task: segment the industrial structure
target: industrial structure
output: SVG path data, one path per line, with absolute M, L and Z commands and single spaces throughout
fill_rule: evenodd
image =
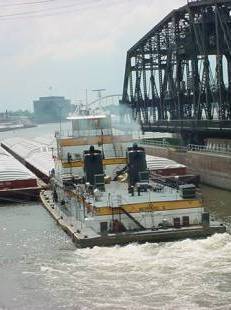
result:
M 124 109 L 132 111 L 132 117 L 140 122 L 144 131 L 161 131 L 180 132 L 185 140 L 189 137 L 199 143 L 206 137 L 221 137 L 231 138 L 231 0 L 199 0 L 197 1 L 188 1 L 186 5 L 174 10 L 132 47 L 128 50 L 124 80 L 122 104 L 132 109 Z

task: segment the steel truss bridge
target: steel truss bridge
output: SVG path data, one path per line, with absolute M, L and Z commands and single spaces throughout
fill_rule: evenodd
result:
M 206 128 L 208 122 L 214 136 L 219 135 L 231 138 L 231 0 L 199 0 L 197 1 L 189 1 L 184 6 L 174 10 L 132 47 L 128 50 L 127 55 L 123 89 L 122 105 L 130 108 L 132 117 L 141 123 L 144 131 L 154 131 L 161 127 L 162 131 L 169 131 L 169 126 L 182 133 L 194 133 L 197 128 L 197 135 L 202 127 L 203 134 L 209 133 Z M 202 126 L 203 121 L 206 126 Z

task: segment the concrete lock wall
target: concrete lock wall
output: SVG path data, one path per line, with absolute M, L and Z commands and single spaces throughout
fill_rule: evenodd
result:
M 180 152 L 170 148 L 170 149 L 153 146 L 145 146 L 146 152 L 147 154 L 171 159 L 185 165 L 189 168 L 189 173 L 198 174 L 200 175 L 202 183 L 217 187 L 224 189 L 231 190 L 231 156 L 226 155 L 222 155 L 210 153 L 202 153 L 193 151 L 184 152 Z

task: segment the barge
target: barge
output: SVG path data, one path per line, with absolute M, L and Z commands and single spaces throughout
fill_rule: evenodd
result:
M 172 160 L 166 159 L 168 158 L 159 157 L 151 155 L 146 155 L 146 158 L 148 170 L 158 175 L 163 176 L 179 176 L 186 175 L 187 173 L 187 167 Z
M 54 148 L 53 141 L 52 137 L 44 138 L 41 137 L 36 139 L 31 140 L 19 137 L 11 138 L 5 140 L 1 142 L 1 146 L 31 171 L 40 179 L 47 184 L 49 180 L 50 171 L 54 168 L 54 164 L 52 150 Z
M 22 201 L 35 200 L 39 198 L 40 187 L 38 183 L 37 177 L 32 173 L 12 156 L 8 153 L 2 148 L 0 146 L 0 201 L 3 202 L 10 201 L 8 202 L 15 201 Z
M 174 189 L 151 180 L 147 164 L 144 149 L 136 144 L 130 135 L 117 135 L 113 133 L 110 116 L 106 115 L 88 115 L 86 116 L 73 116 L 69 118 L 72 122 L 72 134 L 67 136 L 56 133 L 57 149 L 57 155 L 54 159 L 55 167 L 52 171 L 51 190 L 42 191 L 40 195 L 43 204 L 58 223 L 72 238 L 78 247 L 107 246 L 118 244 L 126 244 L 130 242 L 159 242 L 177 240 L 187 238 L 197 238 L 206 237 L 216 233 L 223 233 L 227 229 L 221 224 L 210 221 L 209 215 L 204 208 L 201 199 L 197 197 L 194 185 L 184 185 Z

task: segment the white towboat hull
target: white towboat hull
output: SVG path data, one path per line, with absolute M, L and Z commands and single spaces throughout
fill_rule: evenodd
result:
M 226 230 L 225 226 L 218 224 L 210 224 L 209 226 L 197 225 L 192 226 L 188 227 L 174 228 L 174 227 L 165 229 L 136 231 L 130 232 L 129 231 L 120 233 L 101 234 L 96 237 L 87 236 L 81 233 L 81 230 L 77 231 L 72 225 L 68 224 L 62 216 L 58 213 L 58 209 L 55 205 L 53 201 L 52 195 L 50 191 L 45 191 L 40 194 L 41 200 L 44 206 L 47 210 L 61 227 L 72 239 L 76 246 L 82 248 L 86 247 L 103 246 L 125 245 L 129 243 L 135 242 L 139 243 L 152 242 L 154 243 L 163 242 L 175 241 L 189 238 L 194 239 L 205 238 L 212 235 L 216 233 L 224 233 Z

